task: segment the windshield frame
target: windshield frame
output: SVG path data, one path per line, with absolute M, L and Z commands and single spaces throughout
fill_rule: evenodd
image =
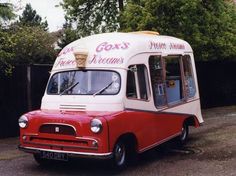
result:
M 100 95 L 107 96 L 111 96 L 118 95 L 120 93 L 122 84 L 121 75 L 118 71 L 114 70 L 104 69 L 85 69 L 81 70 L 75 69 L 70 70 L 58 71 L 52 74 L 49 79 L 48 82 L 46 89 L 46 93 L 47 95 L 62 96 L 71 96 L 69 95 L 74 96 L 93 96 L 94 93 L 88 94 L 77 94 L 73 93 L 69 94 L 65 94 L 59 95 L 62 93 L 50 93 L 49 89 L 49 85 L 51 81 L 51 80 L 56 74 L 68 72 L 72 72 L 76 71 L 75 72 L 79 71 L 83 72 L 88 71 L 97 71 L 112 72 L 110 73 L 115 72 L 118 76 L 120 81 L 119 82 L 120 84 L 119 89 L 116 93 L 112 94 L 96 94 L 96 96 L 102 96 Z

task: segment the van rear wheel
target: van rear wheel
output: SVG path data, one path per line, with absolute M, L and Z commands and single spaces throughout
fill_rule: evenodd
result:
M 184 145 L 186 142 L 188 138 L 189 130 L 189 126 L 185 123 L 184 123 L 181 129 L 181 133 L 179 137 L 178 138 L 178 143 L 182 145 Z

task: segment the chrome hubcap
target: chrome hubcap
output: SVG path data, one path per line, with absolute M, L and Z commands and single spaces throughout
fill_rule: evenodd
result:
M 186 133 L 186 128 L 184 127 L 182 127 L 181 140 L 184 141 L 185 139 L 187 134 Z

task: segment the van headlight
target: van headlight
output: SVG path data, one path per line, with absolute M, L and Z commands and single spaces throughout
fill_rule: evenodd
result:
M 94 133 L 98 133 L 102 131 L 102 124 L 101 120 L 94 118 L 96 119 L 91 120 L 90 127 L 92 132 Z
M 28 125 L 28 118 L 25 116 L 23 115 L 19 118 L 18 123 L 21 129 L 22 128 L 26 128 Z

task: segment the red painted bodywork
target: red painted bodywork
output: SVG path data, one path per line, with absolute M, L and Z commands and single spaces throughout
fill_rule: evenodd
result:
M 29 120 L 29 126 L 24 129 L 20 129 L 20 142 L 22 147 L 32 147 L 46 149 L 61 150 L 77 152 L 82 152 L 103 153 L 112 152 L 113 148 L 119 137 L 125 134 L 131 134 L 136 137 L 137 145 L 137 152 L 142 152 L 168 139 L 180 134 L 183 122 L 190 115 L 182 114 L 176 114 L 156 112 L 151 112 L 127 110 L 119 112 L 77 112 L 55 111 L 38 110 L 26 114 Z M 43 124 L 66 124 L 72 126 L 76 129 L 76 136 L 56 134 L 39 133 L 39 127 Z M 95 134 L 90 129 L 90 121 L 95 117 L 101 120 L 103 124 L 102 132 Z M 98 147 L 91 146 L 94 139 L 98 142 Z M 195 117 L 195 126 L 199 125 Z M 23 140 L 23 136 L 27 136 L 25 140 Z

